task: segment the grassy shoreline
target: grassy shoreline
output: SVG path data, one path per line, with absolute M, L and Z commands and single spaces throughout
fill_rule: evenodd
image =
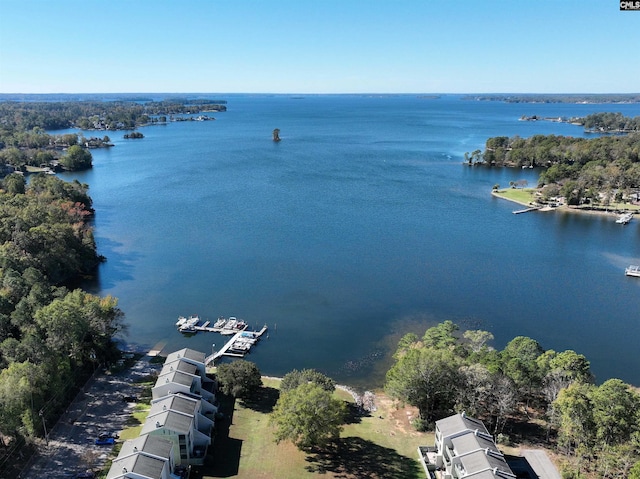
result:
M 274 430 L 269 421 L 269 415 L 278 397 L 280 379 L 263 377 L 263 388 L 258 398 L 249 402 L 239 400 L 226 402 L 223 409 L 226 418 L 214 440 L 212 468 L 203 469 L 203 478 L 231 477 L 239 479 L 300 479 L 320 477 L 327 479 L 355 479 L 362 477 L 393 479 L 416 479 L 424 477 L 424 472 L 417 459 L 417 449 L 419 445 L 434 444 L 433 433 L 420 433 L 412 429 L 410 421 L 418 413 L 411 408 L 395 409 L 395 403 L 381 393 L 376 396 L 377 411 L 367 416 L 352 416 L 346 425 L 336 446 L 327 451 L 302 452 L 288 442 L 276 444 L 273 439 Z M 350 392 L 338 387 L 334 396 L 353 405 L 353 398 Z
M 623 211 L 636 213 L 640 213 L 640 205 L 635 205 L 624 203 L 614 203 L 607 207 L 577 206 L 573 206 L 563 205 L 548 211 L 558 211 L 570 213 L 595 215 L 606 216 L 617 216 Z M 505 200 L 527 207 L 531 207 L 537 200 L 535 196 L 536 188 L 508 188 L 510 189 L 493 190 L 491 194 L 497 198 Z

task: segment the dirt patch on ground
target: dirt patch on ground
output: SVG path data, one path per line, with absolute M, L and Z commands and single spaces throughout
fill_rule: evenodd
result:
M 411 406 L 404 406 L 389 397 L 383 393 L 377 391 L 375 401 L 377 410 L 373 414 L 383 417 L 387 417 L 391 419 L 391 423 L 397 433 L 413 436 L 421 435 L 415 429 L 412 424 L 413 420 L 418 417 L 418 409 Z

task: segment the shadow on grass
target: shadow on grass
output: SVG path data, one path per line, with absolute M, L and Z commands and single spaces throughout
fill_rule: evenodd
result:
M 212 477 L 230 477 L 238 475 L 240 459 L 243 441 L 242 440 L 229 437 L 229 432 L 233 419 L 233 414 L 235 403 L 234 397 L 218 394 L 219 406 L 219 411 L 223 414 L 222 418 L 216 419 L 216 426 L 215 435 L 211 446 L 209 447 L 207 459 L 207 476 Z M 199 478 L 197 470 L 193 477 Z
M 365 479 L 405 479 L 418 478 L 423 471 L 416 460 L 400 455 L 394 450 L 357 437 L 348 437 L 337 440 L 333 446 L 329 446 L 327 450 L 310 452 L 306 459 L 309 464 L 305 467 L 309 472 L 324 474 L 331 472 L 339 477 Z
M 139 426 L 143 423 L 140 420 L 132 415 L 131 415 L 125 419 L 125 427 L 134 427 Z
M 250 398 L 242 399 L 242 406 L 248 409 L 258 412 L 267 414 L 272 412 L 275 405 L 279 397 L 279 390 L 271 387 L 261 386 Z
M 346 401 L 345 404 L 345 408 L 346 412 L 345 417 L 345 424 L 358 424 L 362 422 L 362 416 L 369 416 L 369 414 L 363 414 L 361 409 L 355 403 Z

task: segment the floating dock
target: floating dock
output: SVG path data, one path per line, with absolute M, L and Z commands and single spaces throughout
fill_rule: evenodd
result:
M 208 366 L 214 364 L 216 360 L 223 356 L 236 357 L 243 358 L 247 352 L 248 353 L 251 347 L 256 344 L 259 339 L 267 330 L 267 325 L 264 325 L 260 331 L 246 331 L 246 327 L 243 329 L 235 333 L 231 339 L 219 350 L 206 358 L 204 363 Z
M 247 323 L 234 317 L 228 319 L 220 317 L 212 327 L 210 320 L 200 325 L 198 320 L 195 324 L 178 325 L 178 331 L 185 334 L 195 334 L 199 332 L 213 332 L 225 335 L 232 335 L 239 331 L 243 331 L 248 327 Z M 199 318 L 195 315 L 194 318 Z

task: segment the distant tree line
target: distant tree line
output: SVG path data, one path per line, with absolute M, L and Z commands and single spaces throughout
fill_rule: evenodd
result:
M 620 132 L 625 133 L 637 131 L 640 131 L 640 116 L 632 117 L 627 117 L 620 113 L 603 112 L 589 115 L 583 118 L 577 119 L 576 122 L 583 125 L 587 131 L 604 132 Z
M 26 102 L 0 102 L 0 178 L 13 169 L 25 172 L 28 166 L 35 167 L 49 167 L 54 170 L 58 167 L 70 170 L 78 170 L 92 168 L 92 156 L 88 149 L 112 146 L 109 136 L 85 138 L 83 135 L 71 134 L 52 135 L 46 131 L 76 127 L 85 130 L 132 130 L 143 125 L 166 122 L 168 116 L 209 111 L 226 111 L 224 102 L 214 103 L 210 100 L 177 99 L 158 101 L 114 101 L 110 102 L 98 101 Z M 138 132 L 127 133 L 127 138 L 141 138 L 142 134 Z
M 463 97 L 464 100 L 485 101 L 499 101 L 509 103 L 591 103 L 595 104 L 608 103 L 636 103 L 640 102 L 640 94 L 517 94 L 513 95 L 503 94 L 496 94 L 494 95 L 468 95 Z
M 626 477 L 633 465 L 640 460 L 640 394 L 629 385 L 618 379 L 609 379 L 599 386 L 594 385 L 589 361 L 582 355 L 570 350 L 559 352 L 543 349 L 536 340 L 526 337 L 516 337 L 499 352 L 488 345 L 493 338 L 491 333 L 479 330 L 466 331 L 460 335 L 458 326 L 450 321 L 427 329 L 424 335 L 408 334 L 401 339 L 394 357 L 395 362 L 387 374 L 385 389 L 392 397 L 418 408 L 419 418 L 415 424 L 420 430 L 430 427 L 435 420 L 462 411 L 482 419 L 492 427 L 500 442 L 506 442 L 518 423 L 526 422 L 533 415 L 546 417 L 547 434 L 566 457 L 568 477 L 579 477 L 584 472 L 603 478 Z
M 0 437 L 5 448 L 0 448 L 0 455 L 24 448 L 34 437 L 43 436 L 45 424 L 52 425 L 58 415 L 74 396 L 77 389 L 99 365 L 114 360 L 119 354 L 113 342 L 114 335 L 123 330 L 123 315 L 113 297 L 101 298 L 67 286 L 80 276 L 92 274 L 99 262 L 92 230 L 86 221 L 94 214 L 87 186 L 76 181 L 69 183 L 50 175 L 39 174 L 32 177 L 28 186 L 21 175 L 11 173 L 0 182 Z
M 150 101 L 146 102 L 124 101 L 105 102 L 101 101 L 26 102 L 0 102 L 0 128 L 16 131 L 30 131 L 37 127 L 46 130 L 53 130 L 70 128 L 112 130 L 134 129 L 139 126 L 159 121 L 157 117 L 177 114 L 196 113 L 207 111 L 226 111 L 225 105 L 207 100 L 201 100 L 193 101 L 176 99 L 172 101 Z

